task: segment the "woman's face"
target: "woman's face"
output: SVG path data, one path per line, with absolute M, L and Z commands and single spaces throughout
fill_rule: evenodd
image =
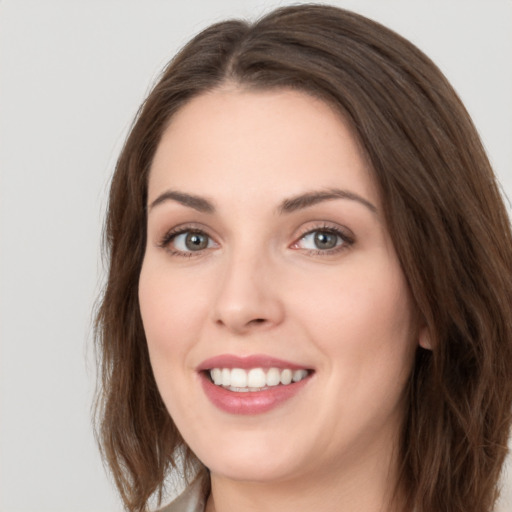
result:
M 402 419 L 404 386 L 409 375 L 417 340 L 413 309 L 405 279 L 385 224 L 379 197 L 368 166 L 349 128 L 328 105 L 302 93 L 291 91 L 250 92 L 228 87 L 194 98 L 174 116 L 159 145 L 150 171 L 148 197 L 148 239 L 139 285 L 140 306 L 154 374 L 163 399 L 182 436 L 203 463 L 218 477 L 258 481 L 277 481 L 317 474 L 333 474 L 390 462 Z

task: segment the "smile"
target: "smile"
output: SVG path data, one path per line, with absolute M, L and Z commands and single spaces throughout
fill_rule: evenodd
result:
M 211 358 L 201 363 L 197 369 L 199 374 L 203 390 L 206 396 L 215 407 L 230 414 L 241 415 L 254 415 L 267 412 L 281 405 L 295 397 L 306 387 L 315 371 L 298 364 L 264 355 L 238 356 L 226 354 Z
M 289 368 L 282 369 L 274 367 L 267 369 L 259 367 L 247 370 L 240 368 L 214 368 L 209 371 L 210 377 L 213 383 L 218 386 L 221 386 L 233 392 L 250 392 L 263 391 L 275 386 L 286 386 L 292 383 L 299 382 L 308 376 L 308 371 L 304 369 L 293 370 Z

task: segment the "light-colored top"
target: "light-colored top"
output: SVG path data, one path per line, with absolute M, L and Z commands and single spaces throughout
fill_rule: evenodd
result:
M 204 512 L 206 505 L 206 498 L 204 495 L 204 490 L 203 479 L 199 477 L 194 480 L 179 496 L 168 505 L 158 511 L 159 512 Z

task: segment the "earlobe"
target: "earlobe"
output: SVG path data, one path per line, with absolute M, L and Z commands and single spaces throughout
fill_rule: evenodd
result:
M 428 329 L 427 326 L 422 326 L 420 329 L 418 338 L 418 342 L 419 346 L 427 350 L 432 350 L 432 348 L 431 337 Z

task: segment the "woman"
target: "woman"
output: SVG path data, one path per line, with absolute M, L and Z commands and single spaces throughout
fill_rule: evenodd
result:
M 252 25 L 237 20 L 214 25 L 194 38 L 169 65 L 141 109 L 118 162 L 112 184 L 106 230 L 110 262 L 109 277 L 97 319 L 103 389 L 99 408 L 101 445 L 127 510 L 144 511 L 152 494 L 162 494 L 168 469 L 183 467 L 197 477 L 188 492 L 166 510 L 323 510 L 491 512 L 497 496 L 497 483 L 506 452 L 512 397 L 512 324 L 509 309 L 512 297 L 512 248 L 510 226 L 495 179 L 470 118 L 449 84 L 432 62 L 406 40 L 378 24 L 347 11 L 319 5 L 281 8 Z

